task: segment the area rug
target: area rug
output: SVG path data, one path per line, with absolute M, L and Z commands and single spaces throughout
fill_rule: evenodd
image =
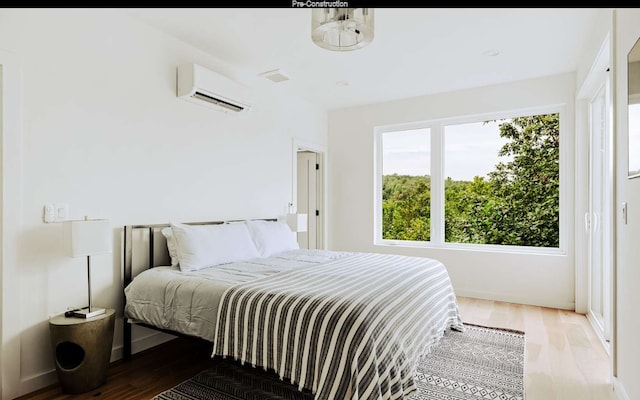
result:
M 525 400 L 524 386 L 525 332 L 466 324 L 464 332 L 450 330 L 446 331 L 442 339 L 432 350 L 429 355 L 420 360 L 417 370 L 416 379 L 418 390 L 411 395 L 410 400 L 478 400 L 482 399 L 509 400 Z M 309 392 L 301 392 L 294 386 L 280 380 L 275 374 L 256 368 L 241 365 L 233 361 L 221 359 L 215 366 L 156 396 L 151 400 L 313 400 L 313 395 Z

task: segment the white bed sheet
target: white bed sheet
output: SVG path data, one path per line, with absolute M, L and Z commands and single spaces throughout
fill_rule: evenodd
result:
M 132 323 L 144 323 L 160 328 L 202 338 L 211 342 L 215 339 L 217 312 L 221 296 L 230 286 L 269 276 L 284 271 L 331 261 L 353 253 L 321 250 L 298 249 L 280 253 L 270 257 L 253 259 L 248 261 L 221 265 L 192 272 L 183 272 L 176 266 L 164 266 L 148 269 L 137 275 L 125 289 L 126 302 L 125 309 L 125 316 Z

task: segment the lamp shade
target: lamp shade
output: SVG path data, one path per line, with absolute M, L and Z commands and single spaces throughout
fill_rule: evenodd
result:
M 111 253 L 112 250 L 110 220 L 102 219 L 95 220 L 84 220 L 68 221 L 64 223 L 65 227 L 65 235 L 67 243 L 67 252 L 69 256 L 74 257 Z
M 307 232 L 307 214 L 288 214 L 286 219 L 287 223 L 293 232 Z

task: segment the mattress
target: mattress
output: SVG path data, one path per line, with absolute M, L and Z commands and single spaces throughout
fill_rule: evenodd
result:
M 148 269 L 138 274 L 124 290 L 126 300 L 124 314 L 130 323 L 143 323 L 159 328 L 201 338 L 213 342 L 215 336 L 218 306 L 222 294 L 231 286 L 270 276 L 276 273 L 320 264 L 346 256 L 352 253 L 320 250 L 297 249 L 280 253 L 270 257 L 253 259 L 248 261 L 226 264 L 191 272 L 183 272 L 176 266 L 161 266 Z

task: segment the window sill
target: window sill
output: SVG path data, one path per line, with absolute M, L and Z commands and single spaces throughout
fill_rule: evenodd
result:
M 515 254 L 537 255 L 564 256 L 568 253 L 561 248 L 538 248 L 519 246 L 488 245 L 466 244 L 459 244 L 451 243 L 439 244 L 427 242 L 397 241 L 381 240 L 374 242 L 374 246 L 387 247 L 398 247 L 416 249 L 427 249 L 451 251 L 485 252 L 492 253 Z

